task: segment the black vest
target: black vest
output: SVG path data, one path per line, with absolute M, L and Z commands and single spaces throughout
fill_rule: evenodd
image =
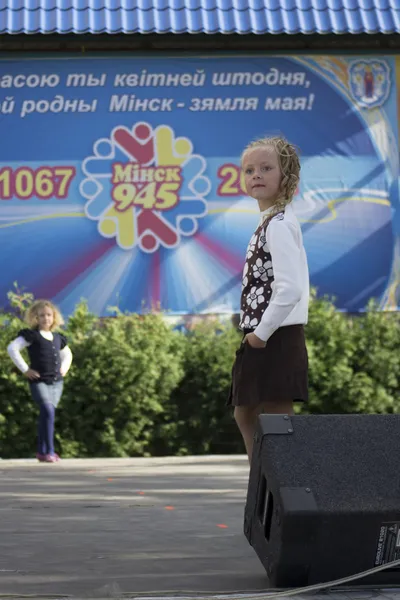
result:
M 30 361 L 30 368 L 36 371 L 40 374 L 40 379 L 34 380 L 37 382 L 43 382 L 49 384 L 62 380 L 60 371 L 61 365 L 61 359 L 60 352 L 67 344 L 66 337 L 62 334 L 53 332 L 53 340 L 48 340 L 41 335 L 38 329 L 23 329 L 17 334 L 26 340 L 31 345 L 27 348 Z

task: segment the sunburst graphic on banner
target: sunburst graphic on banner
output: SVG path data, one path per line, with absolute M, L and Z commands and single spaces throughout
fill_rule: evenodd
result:
M 85 178 L 80 185 L 80 192 L 87 201 L 85 211 L 87 217 L 98 222 L 98 231 L 103 237 L 115 239 L 118 246 L 124 249 L 131 249 L 137 246 L 144 252 L 151 253 L 161 247 L 176 248 L 183 236 L 193 236 L 198 228 L 198 219 L 207 214 L 207 204 L 205 199 L 211 188 L 211 183 L 205 173 L 207 165 L 204 157 L 193 153 L 193 145 L 187 137 L 177 137 L 172 127 L 161 125 L 154 129 L 148 123 L 138 122 L 130 129 L 123 126 L 116 127 L 112 132 L 109 139 L 103 138 L 96 141 L 93 147 L 93 155 L 85 159 L 82 166 Z

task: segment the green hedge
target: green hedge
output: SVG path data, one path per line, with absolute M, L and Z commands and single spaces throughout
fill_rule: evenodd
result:
M 119 314 L 111 319 L 99 319 L 89 312 L 85 303 L 80 303 L 65 329 L 75 359 L 66 380 L 63 398 L 57 411 L 56 436 L 58 451 L 65 457 L 172 455 L 243 452 L 243 446 L 230 410 L 224 405 L 229 391 L 231 370 L 240 335 L 232 326 L 220 323 L 202 323 L 186 335 L 172 330 L 160 314 L 136 315 Z M 400 404 L 400 318 L 398 313 L 384 314 L 371 305 L 366 315 L 351 318 L 337 311 L 329 299 L 319 299 L 313 294 L 310 305 L 310 316 L 306 331 L 310 365 L 310 402 L 297 410 L 312 413 L 389 413 L 398 411 Z M 27 382 L 12 364 L 5 347 L 23 325 L 19 315 L 32 300 L 30 295 L 12 292 L 10 296 L 12 309 L 0 318 L 0 458 L 26 457 L 34 455 L 37 409 L 30 399 Z

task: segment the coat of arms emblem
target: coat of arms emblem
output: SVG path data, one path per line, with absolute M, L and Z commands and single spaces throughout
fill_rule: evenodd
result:
M 364 108 L 374 108 L 382 105 L 386 100 L 390 91 L 390 70 L 388 65 L 385 61 L 379 60 L 359 60 L 352 62 L 349 66 L 349 84 L 350 90 L 354 99 L 358 105 Z

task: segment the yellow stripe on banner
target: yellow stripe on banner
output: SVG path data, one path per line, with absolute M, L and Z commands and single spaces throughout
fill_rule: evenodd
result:
M 390 201 L 373 197 L 370 197 L 355 198 L 353 197 L 344 197 L 328 201 L 326 208 L 331 211 L 330 215 L 321 219 L 303 219 L 299 217 L 298 218 L 301 223 L 327 223 L 336 219 L 338 215 L 334 205 L 347 201 L 360 202 L 371 204 L 376 204 L 390 207 Z M 237 209 L 230 207 L 222 208 L 209 210 L 207 214 L 228 213 L 233 213 L 259 214 L 258 212 L 251 209 Z M 322 211 L 325 207 L 321 207 Z
M 224 208 L 214 209 L 209 210 L 207 214 L 212 214 L 227 213 L 231 212 L 232 213 L 238 213 L 236 214 L 242 213 L 258 215 L 259 213 L 260 212 L 255 209 L 236 209 L 229 207 L 228 208 Z
M 57 214 L 46 215 L 37 217 L 33 217 L 18 221 L 4 224 L 0 224 L 0 229 L 5 228 L 12 227 L 24 224 L 45 220 L 50 219 L 74 217 L 74 218 L 79 217 L 86 217 L 85 213 L 55 213 Z
M 332 221 L 336 219 L 338 215 L 335 209 L 335 205 L 347 201 L 368 203 L 369 204 L 375 204 L 385 206 L 391 206 L 390 201 L 371 197 L 356 198 L 352 197 L 344 197 L 329 201 L 327 204 L 327 208 L 331 211 L 331 215 L 328 216 L 321 219 L 303 219 L 299 218 L 299 221 L 303 223 L 327 223 Z
M 304 219 L 298 218 L 301 223 L 327 223 L 337 218 L 337 213 L 335 209 L 335 205 L 346 201 L 358 202 L 362 202 L 370 204 L 376 204 L 390 207 L 390 201 L 373 197 L 353 198 L 355 197 L 342 197 L 328 202 L 326 206 L 331 212 L 330 216 L 315 220 L 309 219 Z M 0 224 L 0 229 L 36 222 L 49 219 L 86 217 L 85 213 L 58 213 L 33 217 L 18 221 L 4 224 Z M 254 209 L 237 209 L 230 207 L 209 210 L 207 214 L 220 214 L 224 213 L 247 214 L 259 215 L 258 211 Z M 131 223 L 127 228 L 129 231 L 124 232 L 131 242 L 132 235 L 135 238 Z M 106 214 L 105 218 L 116 217 L 117 215 Z

